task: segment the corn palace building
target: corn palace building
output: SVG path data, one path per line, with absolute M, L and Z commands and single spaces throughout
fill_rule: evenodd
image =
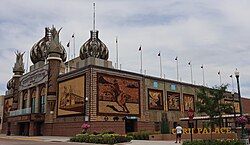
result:
M 164 119 L 168 121 L 170 128 L 179 123 L 186 127 L 185 117 L 187 117 L 187 111 L 190 107 L 195 110 L 196 93 L 200 86 L 150 76 L 117 69 L 113 67 L 112 62 L 108 60 L 109 56 L 109 51 L 106 45 L 100 40 L 98 31 L 90 31 L 90 38 L 81 46 L 79 56 L 66 62 L 67 54 L 63 45 L 59 43 L 59 31 L 54 27 L 50 28 L 45 28 L 45 34 L 43 38 L 33 45 L 30 51 L 30 58 L 33 63 L 29 72 L 25 73 L 23 59 L 23 53 L 16 51 L 16 61 L 13 68 L 13 75 L 7 85 L 7 89 L 4 99 L 3 133 L 18 135 L 49 135 L 70 136 L 81 132 L 81 125 L 85 122 L 91 125 L 89 130 L 98 132 L 107 131 L 112 131 L 122 134 L 144 130 L 151 131 L 159 131 L 161 123 Z M 234 99 L 234 104 L 237 112 L 239 112 L 239 103 L 236 95 L 235 99 L 229 98 L 224 101 L 232 102 Z M 224 126 L 230 126 L 233 120 L 229 117 Z M 203 122 L 202 120 L 195 120 L 195 126 L 201 126 Z M 184 122 L 180 122 L 180 118 L 184 118 Z M 196 112 L 194 116 L 199 116 Z

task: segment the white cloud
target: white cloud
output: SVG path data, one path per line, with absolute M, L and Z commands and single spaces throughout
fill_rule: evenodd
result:
M 250 57 L 250 43 L 248 39 L 250 38 L 250 1 L 243 1 L 159 1 L 141 0 L 133 1 L 127 0 L 123 1 L 109 0 L 104 1 L 98 0 L 96 3 L 96 14 L 97 28 L 100 32 L 100 38 L 109 47 L 110 53 L 110 60 L 115 61 L 115 36 L 119 38 L 120 63 L 122 63 L 122 68 L 130 71 L 139 72 L 139 56 L 138 47 L 142 43 L 144 62 L 144 67 L 149 75 L 159 76 L 159 59 L 156 55 L 160 49 L 162 56 L 163 70 L 167 78 L 176 79 L 176 65 L 174 60 L 175 56 L 179 56 L 179 67 L 182 80 L 186 82 L 190 82 L 190 70 L 187 63 L 192 60 L 194 78 L 197 84 L 202 84 L 202 73 L 199 65 L 204 64 L 206 81 L 209 86 L 219 85 L 219 80 L 217 72 L 222 71 L 222 83 L 232 83 L 228 75 L 232 74 L 235 68 L 239 69 L 241 73 L 242 96 L 250 97 L 249 71 Z M 72 33 L 75 33 L 77 55 L 80 47 L 89 37 L 89 30 L 92 29 L 92 1 L 70 0 L 55 0 L 51 1 L 47 0 L 26 0 L 25 2 L 20 0 L 5 0 L 1 1 L 0 12 L 0 34 L 1 54 L 0 67 L 2 67 L 0 81 L 2 87 L 12 77 L 12 67 L 14 63 L 14 57 L 13 49 L 18 49 L 24 51 L 29 51 L 33 44 L 43 37 L 44 32 L 44 28 L 53 24 L 58 28 L 63 27 L 60 37 L 64 46 L 70 40 Z M 5 88 L 1 87 L 0 92 L 4 94 Z

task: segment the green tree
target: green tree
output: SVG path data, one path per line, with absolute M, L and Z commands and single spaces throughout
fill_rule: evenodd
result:
M 209 124 L 211 128 L 212 129 L 213 129 L 215 124 L 217 124 L 220 128 L 221 126 L 223 121 L 222 119 L 222 115 L 225 114 L 229 114 L 233 112 L 233 109 L 232 104 L 228 104 L 221 102 L 225 99 L 226 95 L 226 90 L 228 85 L 220 85 L 222 86 L 217 87 L 219 86 L 212 87 L 214 88 L 201 87 L 197 93 L 197 97 L 198 101 L 196 103 L 197 112 L 203 114 L 205 114 L 209 116 Z M 211 140 L 212 138 L 212 130 L 211 132 Z

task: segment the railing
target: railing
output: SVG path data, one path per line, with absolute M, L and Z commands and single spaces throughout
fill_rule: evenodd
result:
M 31 108 L 24 108 L 26 109 L 21 109 L 13 111 L 10 111 L 10 116 L 16 116 L 20 115 L 31 114 Z

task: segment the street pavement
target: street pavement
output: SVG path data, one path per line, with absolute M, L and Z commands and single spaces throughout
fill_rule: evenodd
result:
M 1 134 L 0 137 L 0 145 L 94 145 L 96 144 L 86 143 L 81 143 L 67 142 L 69 141 L 69 137 L 49 136 L 30 136 L 32 137 L 26 136 L 8 136 Z M 181 143 L 174 143 L 174 141 L 157 141 L 139 140 L 132 140 L 131 142 L 127 143 L 120 143 L 117 145 L 181 145 Z

